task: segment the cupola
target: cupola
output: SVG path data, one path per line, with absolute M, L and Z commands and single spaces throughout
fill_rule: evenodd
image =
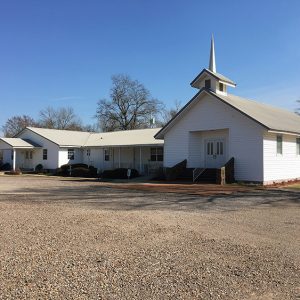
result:
M 235 87 L 236 85 L 233 81 L 221 74 L 216 72 L 216 63 L 215 54 L 214 39 L 212 35 L 211 42 L 209 68 L 207 69 L 208 68 L 203 69 L 195 79 L 191 82 L 191 86 L 195 88 L 200 89 L 204 88 L 209 89 L 217 94 L 226 95 L 227 95 L 227 87 Z

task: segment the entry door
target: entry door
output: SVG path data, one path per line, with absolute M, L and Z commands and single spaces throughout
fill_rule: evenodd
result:
M 205 163 L 207 168 L 219 168 L 225 164 L 226 163 L 225 150 L 225 140 L 223 139 L 209 139 L 205 140 Z

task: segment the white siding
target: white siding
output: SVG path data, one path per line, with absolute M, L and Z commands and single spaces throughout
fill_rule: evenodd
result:
M 58 168 L 58 154 L 59 146 L 54 143 L 33 132 L 29 130 L 25 129 L 18 137 L 24 139 L 29 139 L 43 147 L 40 149 L 35 149 L 33 153 L 33 157 L 32 164 L 34 168 L 36 165 L 41 163 L 45 169 L 54 169 Z M 43 160 L 43 153 L 42 149 L 47 149 L 48 151 L 48 155 L 47 160 Z
M 91 165 L 95 167 L 100 170 L 103 170 L 104 168 L 104 153 L 102 148 L 87 148 L 90 149 L 90 156 L 87 156 L 87 149 L 84 149 L 83 154 L 83 163 L 88 164 L 86 165 Z
M 59 160 L 58 164 L 60 168 L 61 165 L 68 164 L 83 163 L 83 150 L 80 148 L 69 147 L 67 148 L 59 148 L 59 152 L 58 154 Z M 74 160 L 72 160 L 68 159 L 68 149 L 74 149 Z
M 202 98 L 198 101 L 195 100 L 193 105 L 190 108 L 165 135 L 164 142 L 164 165 L 170 167 L 184 159 L 188 159 L 188 167 L 199 167 L 195 164 L 195 156 L 190 156 L 190 132 L 198 131 L 228 129 L 227 154 L 228 158 L 235 157 L 235 176 L 237 180 L 244 181 L 263 181 L 263 128 L 258 124 L 222 102 L 211 96 L 207 95 L 201 95 Z M 202 146 L 199 151 L 203 152 Z
M 286 134 L 282 135 L 283 139 L 283 154 L 278 156 L 277 151 L 277 134 L 265 132 L 264 137 L 264 183 L 269 184 L 275 181 L 282 181 L 295 179 L 300 178 L 300 157 L 296 151 L 296 140 L 297 136 L 289 135 Z

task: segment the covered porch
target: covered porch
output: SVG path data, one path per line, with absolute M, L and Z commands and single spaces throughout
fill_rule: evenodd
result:
M 150 175 L 154 173 L 161 167 L 163 167 L 163 144 L 159 145 L 143 145 L 121 146 L 116 146 L 96 148 L 86 148 L 84 151 L 84 162 L 89 165 L 93 165 L 102 171 L 120 168 L 132 169 L 136 169 L 140 174 L 145 175 Z
M 35 143 L 30 140 L 18 138 L 0 138 L 0 150 L 2 154 L 2 163 L 5 164 L 7 163 L 11 165 L 11 168 L 14 172 L 18 169 L 34 169 L 35 166 L 34 163 L 35 162 L 34 157 L 37 150 L 41 148 L 41 146 Z

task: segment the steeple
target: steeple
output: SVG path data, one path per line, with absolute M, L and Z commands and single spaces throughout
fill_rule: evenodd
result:
M 216 62 L 215 58 L 214 39 L 213 35 L 212 34 L 211 40 L 210 57 L 209 64 L 209 68 L 205 69 L 203 69 L 191 83 L 191 86 L 198 89 L 204 89 L 209 90 L 217 94 L 223 95 L 226 96 L 227 94 L 227 87 L 235 87 L 236 85 L 233 81 L 221 74 L 216 72 Z
M 215 73 L 216 73 L 216 64 L 215 55 L 214 42 L 214 38 L 212 34 L 211 41 L 210 55 L 209 66 L 209 70 Z

